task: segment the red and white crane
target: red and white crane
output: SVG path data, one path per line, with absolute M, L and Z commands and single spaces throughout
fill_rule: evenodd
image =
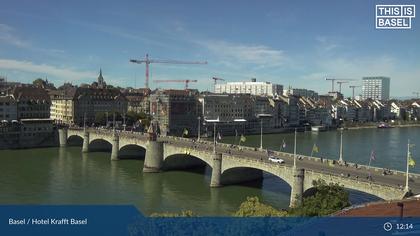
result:
M 185 90 L 189 89 L 188 88 L 188 84 L 191 82 L 199 82 L 196 80 L 154 80 L 155 83 L 165 83 L 176 82 L 180 82 L 185 83 Z
M 207 64 L 207 61 L 202 61 L 204 62 L 198 61 L 189 61 L 169 60 L 164 60 L 154 59 L 150 59 L 148 54 L 147 53 L 144 59 L 130 59 L 130 62 L 140 64 L 144 63 L 146 65 L 145 76 L 145 87 L 148 88 L 149 88 L 149 65 L 152 63 L 171 64 Z

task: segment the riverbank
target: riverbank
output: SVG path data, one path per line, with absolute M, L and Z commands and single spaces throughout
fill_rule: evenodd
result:
M 376 125 L 357 126 L 353 127 L 347 127 L 345 128 L 351 130 L 364 129 L 369 129 L 378 128 L 376 123 Z M 417 124 L 406 124 L 392 125 L 391 129 L 392 128 L 396 128 L 413 127 L 420 127 L 420 123 L 415 123 Z

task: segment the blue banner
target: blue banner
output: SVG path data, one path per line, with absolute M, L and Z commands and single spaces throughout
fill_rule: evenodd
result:
M 145 217 L 133 206 L 72 206 L 0 206 L 0 235 L 291 235 L 309 235 L 324 236 L 337 235 L 341 236 L 368 235 L 372 236 L 381 235 L 420 235 L 420 218 L 409 217 L 405 218 L 367 217 L 289 217 L 273 218 L 253 217 L 249 218 L 221 217 L 188 217 L 166 218 Z

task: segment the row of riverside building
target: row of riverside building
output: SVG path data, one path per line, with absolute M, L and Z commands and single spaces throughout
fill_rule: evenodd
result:
M 267 82 L 257 82 L 254 78 L 249 82 L 235 82 L 215 85 L 216 93 L 202 92 L 192 89 L 187 90 L 159 89 L 152 91 L 148 89 L 118 89 L 107 86 L 100 70 L 98 79 L 90 85 L 73 86 L 66 84 L 57 89 L 48 89 L 31 86 L 18 85 L 3 91 L 0 101 L 0 122 L 23 121 L 27 119 L 46 119 L 57 124 L 76 125 L 81 126 L 85 123 L 90 126 L 95 124 L 96 113 L 116 113 L 123 114 L 129 112 L 148 114 L 157 125 L 162 135 L 182 135 L 187 128 L 189 135 L 196 135 L 199 128 L 203 135 L 212 135 L 213 126 L 207 120 L 219 119 L 218 130 L 225 135 L 232 135 L 236 133 L 258 133 L 262 123 L 264 132 L 281 132 L 300 127 L 318 126 L 335 127 L 345 122 L 352 123 L 374 122 L 396 120 L 418 121 L 420 117 L 420 101 L 415 99 L 403 101 L 371 98 L 363 99 L 346 99 L 341 96 L 321 95 L 312 90 L 292 88 L 284 89 L 282 85 L 274 84 Z M 377 91 L 383 97 L 389 96 L 381 91 Z M 375 85 L 375 93 L 379 87 Z

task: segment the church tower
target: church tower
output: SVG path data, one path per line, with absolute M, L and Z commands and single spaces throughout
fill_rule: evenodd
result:
M 98 82 L 98 88 L 102 88 L 100 89 L 106 88 L 106 84 L 102 75 L 102 71 L 100 68 L 100 75 L 99 73 L 97 84 Z

